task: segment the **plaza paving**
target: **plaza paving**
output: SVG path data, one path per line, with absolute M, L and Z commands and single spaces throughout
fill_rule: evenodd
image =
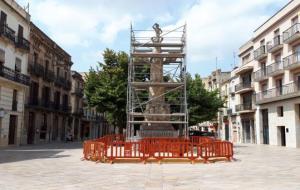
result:
M 221 162 L 208 164 L 170 163 L 159 165 L 155 163 L 148 164 L 118 163 L 112 165 L 99 163 L 99 164 L 87 161 L 81 161 L 82 153 L 81 146 L 78 142 L 68 144 L 59 144 L 39 146 L 27 146 L 0 150 L 0 190 L 26 190 L 49 189 L 54 190 L 58 189 L 83 190 L 98 190 L 113 189 L 117 190 L 128 189 L 132 190 L 149 189 L 186 189 L 190 190 L 195 189 L 206 190 L 211 189 L 215 190 L 220 189 L 239 189 L 288 190 L 300 190 L 300 149 L 278 147 L 276 146 L 252 145 L 239 145 L 235 146 L 235 161 L 231 162 Z

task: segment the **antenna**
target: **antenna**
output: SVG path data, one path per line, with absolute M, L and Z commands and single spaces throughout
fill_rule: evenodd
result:
M 218 69 L 217 65 L 218 67 L 218 58 L 217 56 L 215 61 L 216 71 Z
M 236 64 L 236 55 L 234 51 L 233 53 L 233 68 L 235 68 Z

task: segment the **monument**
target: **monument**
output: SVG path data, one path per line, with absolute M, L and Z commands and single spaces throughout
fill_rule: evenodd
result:
M 175 137 L 187 135 L 187 113 L 186 90 L 186 64 L 185 60 L 186 34 L 185 25 L 168 31 L 163 31 L 156 22 L 152 27 L 153 30 L 133 30 L 131 27 L 131 43 L 130 62 L 128 70 L 128 90 L 127 113 L 127 132 L 126 130 L 127 139 L 150 137 Z

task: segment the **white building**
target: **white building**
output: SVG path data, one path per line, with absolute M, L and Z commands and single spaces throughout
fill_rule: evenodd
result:
M 235 106 L 230 105 L 231 109 L 235 108 L 230 119 L 229 123 L 231 131 L 230 133 L 232 141 L 250 143 L 267 144 L 292 147 L 300 147 L 300 44 L 300 0 L 291 1 L 274 15 L 254 31 L 253 37 L 239 49 L 240 67 L 232 71 L 232 76 L 235 82 L 234 93 L 234 99 L 229 99 Z
M 13 0 L 2 0 L 0 3 L 0 74 L 0 145 L 5 146 L 13 144 L 20 144 L 21 134 L 23 135 L 24 125 L 24 110 L 25 92 L 28 88 L 30 79 L 27 75 L 27 71 L 29 47 L 30 15 Z

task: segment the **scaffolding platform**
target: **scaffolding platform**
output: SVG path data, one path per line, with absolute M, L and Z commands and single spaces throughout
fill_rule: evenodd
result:
M 186 92 L 186 25 L 180 26 L 172 30 L 165 31 L 160 28 L 158 24 L 154 24 L 151 30 L 135 30 L 131 28 L 130 57 L 130 62 L 128 68 L 127 114 L 127 122 L 126 137 L 128 140 L 133 139 L 147 137 L 154 135 L 153 137 L 167 137 L 171 134 L 180 137 L 187 137 L 188 116 Z

